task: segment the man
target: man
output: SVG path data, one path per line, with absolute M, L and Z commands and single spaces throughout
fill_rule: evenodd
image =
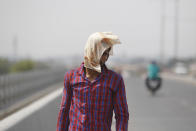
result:
M 58 118 L 57 127 L 57 131 L 110 131 L 112 122 L 113 112 L 114 110 L 116 121 L 116 131 L 128 131 L 128 122 L 129 116 L 125 88 L 124 84 L 123 79 L 120 75 L 110 70 L 106 67 L 105 63 L 110 55 L 112 55 L 112 51 L 113 45 L 120 43 L 118 37 L 108 32 L 98 32 L 91 35 L 88 39 L 85 48 L 84 61 L 79 68 L 66 73 L 64 79 L 64 88 L 63 93 L 60 110 Z

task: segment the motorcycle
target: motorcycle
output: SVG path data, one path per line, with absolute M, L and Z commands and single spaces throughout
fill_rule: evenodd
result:
M 161 77 L 151 78 L 147 77 L 145 80 L 145 84 L 147 88 L 151 93 L 153 95 L 161 88 L 162 84 L 162 78 Z

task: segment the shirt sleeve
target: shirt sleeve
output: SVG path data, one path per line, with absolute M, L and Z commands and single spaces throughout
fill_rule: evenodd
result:
M 64 87 L 62 97 L 60 109 L 57 122 L 57 130 L 55 131 L 68 131 L 69 121 L 69 112 L 71 103 L 72 93 L 72 92 L 69 81 L 69 75 L 70 74 L 66 73 L 64 79 Z
M 128 125 L 129 115 L 127 103 L 126 94 L 124 83 L 123 78 L 122 80 L 122 76 L 118 85 L 117 90 L 116 92 L 115 92 L 113 100 L 114 100 L 114 108 L 116 123 L 116 131 L 127 131 L 128 129 Z

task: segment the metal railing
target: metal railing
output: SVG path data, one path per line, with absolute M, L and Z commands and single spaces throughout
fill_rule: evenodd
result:
M 51 69 L 37 70 L 26 72 L 13 74 L 9 74 L 0 76 L 0 110 L 6 109 L 6 108 L 20 100 L 24 99 L 29 96 L 36 92 L 37 92 L 46 88 L 50 85 L 60 82 L 64 83 L 63 82 L 64 76 L 66 69 L 64 68 L 54 68 L 56 69 Z

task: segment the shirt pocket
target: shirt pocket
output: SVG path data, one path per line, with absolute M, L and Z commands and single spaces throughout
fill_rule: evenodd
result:
M 101 86 L 97 88 L 96 87 L 96 92 L 95 90 L 93 94 L 94 100 L 93 102 L 95 103 L 95 110 L 100 113 L 107 113 L 109 111 L 112 104 L 112 93 L 108 87 Z
M 78 101 L 82 103 L 86 103 L 87 102 L 88 92 L 88 86 L 86 86 L 84 82 L 79 82 L 76 84 L 72 85 L 73 94 L 76 100 L 77 99 L 76 103 Z

